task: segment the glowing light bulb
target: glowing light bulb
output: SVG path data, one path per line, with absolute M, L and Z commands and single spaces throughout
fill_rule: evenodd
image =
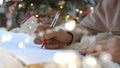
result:
M 70 18 L 70 15 L 67 15 L 66 17 L 67 19 Z
M 59 52 L 55 54 L 53 59 L 54 59 L 55 62 L 60 64 L 71 63 L 77 59 L 77 56 L 74 52 L 70 51 L 71 52 L 67 52 L 63 53 Z M 58 58 L 59 58 L 59 59 L 58 60 Z
M 91 7 L 89 8 L 92 10 L 95 8 Z
M 81 14 L 84 12 L 81 10 L 78 12 Z
M 40 16 L 37 14 L 34 16 L 38 18 Z
M 61 4 L 60 9 L 63 9 L 63 6 Z
M 76 12 L 79 12 L 79 9 L 76 9 Z
M 77 21 L 79 18 L 80 17 L 76 17 Z
M 31 7 L 35 5 L 33 4 L 32 2 L 30 5 Z
M 66 23 L 65 24 L 65 28 L 70 31 L 71 31 L 75 28 L 76 24 L 75 20 L 71 20 Z
M 18 6 L 19 8 L 23 8 L 21 7 L 24 5 L 20 4 Z

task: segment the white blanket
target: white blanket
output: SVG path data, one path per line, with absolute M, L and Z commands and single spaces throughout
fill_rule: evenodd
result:
M 42 62 L 46 61 L 47 62 L 47 60 L 52 59 L 52 57 L 53 57 L 56 52 L 62 52 L 65 50 L 53 50 L 51 51 L 47 50 L 43 49 L 39 49 L 39 46 L 35 45 L 32 41 L 33 38 L 25 34 L 21 33 L 15 33 L 4 31 L 0 31 L 0 46 L 3 48 L 0 48 L 0 68 L 23 68 L 24 64 L 30 64 L 35 63 Z M 108 34 L 104 33 L 105 34 L 100 34 L 96 36 L 88 37 L 90 36 L 85 36 L 83 37 L 81 42 L 80 43 L 76 43 L 69 45 L 71 46 L 65 47 L 68 49 L 79 50 L 86 47 L 89 47 L 93 42 L 104 39 L 108 38 L 112 35 Z M 84 60 L 85 62 L 87 58 L 86 57 L 84 58 L 82 63 L 79 63 L 82 65 L 81 68 L 120 68 L 119 64 L 116 63 L 112 61 L 106 62 L 99 60 L 101 59 L 96 59 L 97 63 L 100 63 L 95 66 L 94 67 L 86 64 L 85 64 Z M 47 67 L 48 63 L 46 66 L 46 68 L 50 68 L 48 65 Z M 27 44 L 29 46 L 23 46 Z M 30 39 L 29 40 L 27 39 L 26 38 L 26 37 Z M 5 38 L 7 39 L 3 39 L 3 37 Z M 12 36 L 10 35 L 11 33 L 12 35 Z M 52 62 L 54 60 L 50 61 Z M 3 35 L 4 33 L 4 37 Z M 47 52 L 49 51 L 49 53 Z

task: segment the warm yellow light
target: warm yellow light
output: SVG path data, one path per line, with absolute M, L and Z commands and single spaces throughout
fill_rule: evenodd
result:
M 77 21 L 79 18 L 80 17 L 76 17 Z
M 37 14 L 34 16 L 38 18 L 40 16 Z
M 19 4 L 18 7 L 21 8 L 24 6 L 21 4 Z
M 32 2 L 30 5 L 31 7 L 35 5 L 33 4 Z
M 67 15 L 66 17 L 67 19 L 70 18 L 70 15 Z
M 32 19 L 32 23 L 35 23 L 34 19 L 33 21 Z
M 78 12 L 81 14 L 84 12 L 81 10 Z
M 76 12 L 79 12 L 79 9 L 76 9 Z
M 60 9 L 63 9 L 63 6 L 61 4 Z
M 70 20 L 66 23 L 65 24 L 65 28 L 70 31 L 71 31 L 75 28 L 76 24 L 75 20 Z

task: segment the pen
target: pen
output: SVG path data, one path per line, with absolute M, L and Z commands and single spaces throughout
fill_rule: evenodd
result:
M 57 11 L 57 12 L 54 18 L 51 23 L 50 28 L 51 29 L 54 27 L 59 17 L 60 13 L 60 11 Z M 47 44 L 47 40 L 43 40 L 42 43 L 41 49 L 42 48 Z

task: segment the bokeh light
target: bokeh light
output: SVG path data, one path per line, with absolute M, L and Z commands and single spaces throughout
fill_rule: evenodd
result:
M 60 9 L 63 9 L 63 5 L 60 5 Z
M 21 4 L 19 4 L 18 7 L 21 8 L 24 6 Z
M 25 39 L 25 43 L 29 43 L 30 39 L 26 37 Z
M 32 26 L 29 26 L 29 29 L 32 29 Z
M 102 52 L 100 56 L 101 60 L 105 62 L 108 62 L 112 60 L 112 55 L 110 53 L 106 52 Z
M 75 62 L 71 63 L 70 63 L 68 67 L 69 68 L 78 68 Z
M 56 63 L 63 64 L 68 63 L 68 64 L 73 62 L 77 60 L 76 59 L 79 57 L 75 54 L 76 53 L 72 51 L 68 51 L 64 53 L 60 52 L 56 53 L 53 58 Z M 59 58 L 59 59 L 58 60 L 58 58 Z
M 79 9 L 76 9 L 76 12 L 79 12 Z
M 34 16 L 38 18 L 40 16 L 37 14 Z
M 23 42 L 20 42 L 18 45 L 19 48 L 25 48 L 25 46 Z
M 32 21 L 33 25 L 35 22 L 33 19 Z
M 3 0 L 0 0 L 0 5 L 4 4 L 3 3 Z
M 64 64 L 65 63 L 64 58 L 64 57 L 63 53 L 59 52 L 55 54 L 53 58 L 56 63 L 62 64 L 63 63 Z M 58 60 L 58 58 L 59 58 L 59 59 Z
M 3 42 L 3 43 L 11 40 L 12 39 L 12 35 L 10 34 L 3 34 L 2 37 L 1 41 Z
M 95 66 L 97 63 L 96 59 L 93 57 L 89 57 L 85 59 L 86 63 L 91 66 Z
M 78 12 L 81 14 L 84 12 L 81 10 Z
M 67 19 L 70 18 L 70 15 L 67 15 L 66 17 Z
M 94 7 L 90 7 L 91 10 L 94 10 Z
M 32 2 L 30 5 L 31 7 L 35 5 L 33 4 Z
M 65 23 L 65 28 L 70 31 L 71 31 L 75 28 L 76 24 L 75 20 L 69 20 L 69 21 Z

